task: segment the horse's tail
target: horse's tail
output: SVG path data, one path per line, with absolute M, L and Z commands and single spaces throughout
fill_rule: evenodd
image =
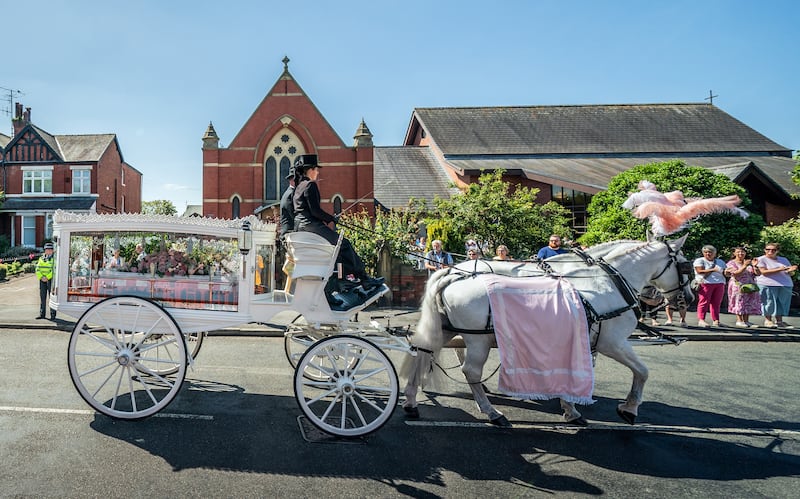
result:
M 405 357 L 400 369 L 400 376 L 408 381 L 409 385 L 428 387 L 436 389 L 442 385 L 441 381 L 443 377 L 439 369 L 434 368 L 445 342 L 442 327 L 442 318 L 438 302 L 439 293 L 451 280 L 444 278 L 451 274 L 444 269 L 436 272 L 430 277 L 426 285 L 423 301 L 421 305 L 420 319 L 415 330 L 409 339 L 413 347 L 417 348 L 416 356 L 409 355 Z

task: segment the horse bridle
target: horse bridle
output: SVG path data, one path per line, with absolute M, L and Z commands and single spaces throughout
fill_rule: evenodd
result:
M 679 292 L 677 299 L 678 306 L 686 309 L 686 299 L 684 290 L 689 283 L 689 277 L 692 272 L 692 266 L 691 262 L 687 261 L 682 262 L 678 261 L 678 256 L 679 250 L 675 251 L 672 247 L 665 243 L 668 251 L 669 260 L 663 269 L 657 275 L 652 278 L 653 281 L 659 278 L 668 270 L 670 266 L 674 265 L 678 274 L 678 287 L 662 292 L 665 298 L 670 299 L 673 293 Z

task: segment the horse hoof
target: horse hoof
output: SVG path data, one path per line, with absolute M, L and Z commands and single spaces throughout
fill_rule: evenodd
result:
M 419 419 L 420 416 L 418 407 L 403 407 L 404 411 L 407 418 L 412 419 Z
M 513 426 L 507 418 L 503 415 L 502 415 L 498 417 L 490 420 L 491 424 L 503 428 L 509 428 L 513 427 Z
M 583 427 L 587 427 L 588 425 L 588 421 L 582 416 L 579 417 L 569 421 L 567 421 L 567 424 Z
M 617 407 L 617 413 L 621 419 L 622 419 L 627 423 L 632 425 L 635 423 L 636 415 L 630 412 L 621 410 Z

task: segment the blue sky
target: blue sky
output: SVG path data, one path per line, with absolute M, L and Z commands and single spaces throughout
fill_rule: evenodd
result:
M 282 57 L 290 57 L 289 70 L 347 145 L 363 116 L 378 145 L 401 145 L 414 107 L 704 102 L 713 89 L 715 105 L 785 147 L 800 150 L 800 43 L 797 38 L 800 3 L 795 0 L 675 0 L 670 2 L 537 0 L 498 1 L 448 0 L 365 1 L 179 0 L 134 0 L 123 2 L 84 0 L 43 0 L 35 3 L 6 1 L 1 9 L 5 57 L 0 70 L 0 86 L 24 93 L 13 98 L 32 109 L 32 122 L 52 134 L 117 133 L 125 160 L 144 174 L 143 200 L 170 199 L 181 213 L 187 204 L 202 203 L 201 137 L 210 120 L 226 147 L 283 72 Z M 11 134 L 10 116 L 0 112 L 0 132 Z M 8 92 L 1 91 L 0 110 L 8 109 Z

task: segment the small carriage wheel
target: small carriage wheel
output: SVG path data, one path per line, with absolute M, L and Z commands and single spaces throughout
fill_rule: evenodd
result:
M 300 314 L 292 322 L 284 336 L 284 348 L 286 357 L 293 369 L 297 369 L 298 363 L 300 359 L 310 346 L 333 333 L 332 329 L 327 336 L 325 333 L 308 328 L 292 327 L 294 326 L 307 324 Z M 316 362 L 312 363 L 304 372 L 304 376 L 308 379 L 316 381 L 324 381 L 328 379 L 327 372 L 324 367 L 320 368 L 320 366 L 325 366 L 327 362 L 326 358 L 321 358 Z
M 140 419 L 156 413 L 168 405 L 178 393 L 186 375 L 187 357 L 185 340 L 177 324 L 167 311 L 149 300 L 130 296 L 115 296 L 97 303 L 84 313 L 74 327 L 68 345 L 68 365 L 72 382 L 83 399 L 96 410 L 108 416 L 121 419 Z
M 388 421 L 397 405 L 399 394 L 397 374 L 388 356 L 374 344 L 362 338 L 346 335 L 336 335 L 321 340 L 312 345 L 300 359 L 294 377 L 295 397 L 304 415 L 318 428 L 328 433 L 342 437 L 360 437 L 376 431 Z M 310 379 L 303 375 L 307 368 L 327 373 L 327 379 L 318 381 Z

